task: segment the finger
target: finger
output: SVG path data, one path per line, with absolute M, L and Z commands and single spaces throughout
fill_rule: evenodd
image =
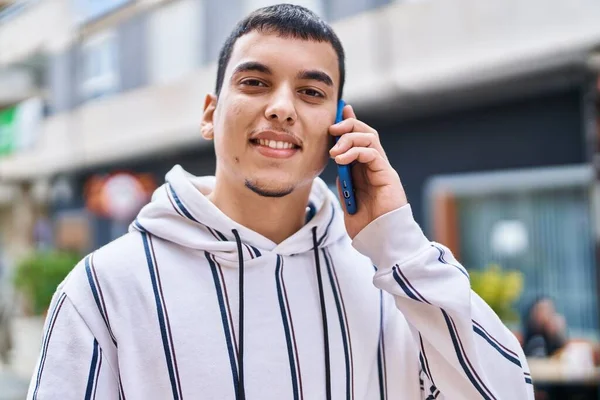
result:
M 353 147 L 367 147 L 380 148 L 378 137 L 371 133 L 352 132 L 342 135 L 337 142 L 330 151 L 330 155 L 334 157 L 345 152 Z
M 366 165 L 372 172 L 378 172 L 387 168 L 387 162 L 377 149 L 361 147 L 353 147 L 346 152 L 335 157 L 335 163 L 342 165 L 346 165 L 356 161 Z
M 345 119 L 352 118 L 357 119 L 357 118 L 352 106 L 348 104 L 346 105 L 345 105 L 342 111 L 342 115 L 343 119 Z
M 353 110 L 351 106 L 346 106 L 343 111 L 344 120 L 336 124 L 332 125 L 329 129 L 329 133 L 334 136 L 339 136 L 351 132 L 368 132 L 372 133 L 377 134 L 376 130 L 365 123 L 357 119 Z

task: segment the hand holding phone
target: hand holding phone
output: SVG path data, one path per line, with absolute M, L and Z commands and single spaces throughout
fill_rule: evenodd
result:
M 342 196 L 343 198 L 341 199 L 345 206 L 346 212 L 351 215 L 357 213 L 357 206 L 355 194 L 352 181 L 351 166 L 350 164 L 344 165 L 337 164 L 338 175 Z M 343 119 L 342 115 L 345 104 L 344 100 L 339 100 L 337 110 L 335 123 L 340 123 Z M 335 136 L 336 144 L 341 136 Z
M 392 166 L 385 153 L 376 130 L 357 118 L 352 107 L 339 102 L 337 117 L 338 123 L 330 126 L 329 132 L 333 137 L 342 137 L 330 150 L 330 156 L 338 163 L 339 187 L 339 194 L 347 212 L 343 215 L 348 237 L 353 238 L 368 225 L 381 216 L 405 206 L 408 202 L 398 173 Z M 342 121 L 342 108 L 345 116 Z M 356 202 L 360 200 L 360 208 Z

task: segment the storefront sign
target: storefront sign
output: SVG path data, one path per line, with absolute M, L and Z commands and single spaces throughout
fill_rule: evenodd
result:
M 10 154 L 16 151 L 23 150 L 31 147 L 37 138 L 41 127 L 42 117 L 42 101 L 37 98 L 32 98 L 17 105 L 0 110 L 0 156 Z
M 148 174 L 135 174 L 124 172 L 120 172 L 108 175 L 96 175 L 91 177 L 85 185 L 84 192 L 87 208 L 95 214 L 116 220 L 123 221 L 131 220 L 150 199 L 152 192 L 156 189 L 156 184 L 152 176 Z

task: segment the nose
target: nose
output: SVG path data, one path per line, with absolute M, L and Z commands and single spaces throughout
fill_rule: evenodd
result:
M 297 118 L 294 101 L 294 92 L 286 88 L 282 88 L 276 92 L 274 92 L 265 111 L 265 116 L 268 120 L 286 124 L 289 125 L 293 125 Z

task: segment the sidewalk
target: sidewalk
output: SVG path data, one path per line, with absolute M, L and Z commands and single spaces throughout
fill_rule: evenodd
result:
M 3 367 L 0 363 L 0 400 L 25 400 L 29 383 L 29 382 L 21 378 L 20 378 L 6 367 Z
M 7 366 L 0 362 L 0 400 L 25 400 L 32 371 L 34 370 L 40 350 L 43 322 L 43 317 L 17 317 L 12 321 L 13 339 L 13 347 L 11 351 L 10 362 Z

